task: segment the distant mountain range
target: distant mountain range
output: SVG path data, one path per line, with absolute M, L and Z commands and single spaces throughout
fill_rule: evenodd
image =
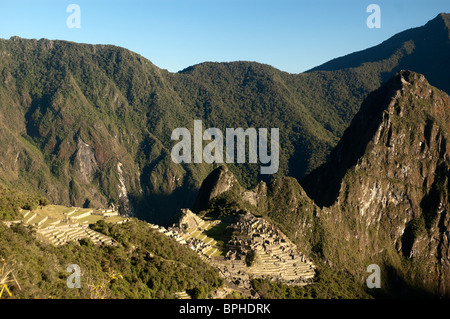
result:
M 170 157 L 170 150 L 174 143 L 170 138 L 172 130 L 178 126 L 192 129 L 193 119 L 201 119 L 206 127 L 280 128 L 280 170 L 276 176 L 266 177 L 259 175 L 259 164 L 230 164 L 229 168 L 244 187 L 253 187 L 262 180 L 268 183 L 279 176 L 292 176 L 300 180 L 323 163 L 341 137 L 367 95 L 402 68 L 422 73 L 437 88 L 450 92 L 449 75 L 450 67 L 449 14 L 440 14 L 424 26 L 403 32 L 373 48 L 336 59 L 302 74 L 288 74 L 267 65 L 247 62 L 217 63 L 201 63 L 174 74 L 160 69 L 144 58 L 125 49 L 112 46 L 79 44 L 64 41 L 28 40 L 17 37 L 0 41 L 0 181 L 3 186 L 46 197 L 53 203 L 90 207 L 117 206 L 124 214 L 132 214 L 155 223 L 167 223 L 179 208 L 192 206 L 202 181 L 215 167 L 211 164 L 174 164 Z
M 447 71 L 450 65 L 448 57 L 450 45 L 450 14 L 441 13 L 434 19 L 430 21 L 424 26 L 407 30 L 397 34 L 377 46 L 334 59 L 310 70 L 309 72 L 318 71 L 334 71 L 342 69 L 355 68 L 362 68 L 372 72 L 381 72 L 382 80 L 385 81 L 393 74 L 401 70 L 413 70 L 422 74 L 429 80 L 431 84 L 448 93 L 450 92 L 450 85 L 449 76 Z

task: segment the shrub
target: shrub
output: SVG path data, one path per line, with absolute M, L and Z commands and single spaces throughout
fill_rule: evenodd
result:
M 39 199 L 39 205 L 41 206 L 45 206 L 49 205 L 49 200 L 47 198 L 43 197 Z

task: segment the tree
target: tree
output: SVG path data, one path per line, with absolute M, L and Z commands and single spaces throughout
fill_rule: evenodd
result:
M 47 198 L 43 197 L 39 199 L 39 205 L 42 206 L 47 206 L 49 204 L 49 200 Z

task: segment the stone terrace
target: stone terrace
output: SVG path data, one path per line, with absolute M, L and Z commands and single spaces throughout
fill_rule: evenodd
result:
M 233 225 L 233 234 L 231 239 L 228 244 L 228 251 L 226 257 L 232 260 L 236 259 L 245 260 L 248 254 L 254 254 L 254 260 L 251 266 L 246 268 L 250 277 L 266 277 L 272 279 L 276 279 L 287 284 L 303 285 L 311 282 L 315 274 L 315 267 L 311 260 L 304 256 L 297 248 L 279 229 L 262 218 L 258 218 L 248 212 L 244 214 L 240 214 L 238 221 Z
M 77 241 L 84 238 L 90 238 L 94 244 L 117 245 L 112 238 L 97 232 L 91 229 L 87 225 L 75 224 L 69 224 L 71 225 L 54 226 L 50 226 L 46 228 L 42 229 L 38 229 L 37 233 L 39 238 L 56 246 L 59 246 L 71 241 Z
M 71 241 L 77 241 L 84 238 L 90 238 L 94 244 L 117 245 L 112 238 L 97 232 L 89 228 L 89 224 L 92 224 L 101 219 L 111 223 L 123 223 L 129 220 L 119 216 L 118 212 L 104 209 L 97 210 L 53 205 L 49 205 L 32 211 L 21 211 L 23 215 L 23 223 L 27 225 L 34 225 L 37 229 L 37 237 L 43 241 L 54 245 L 59 246 Z
M 183 215 L 179 222 L 171 227 L 165 228 L 166 227 L 150 224 L 151 227 L 182 244 L 186 245 L 202 257 L 209 259 L 215 256 L 220 256 L 221 251 L 220 251 L 216 241 L 212 238 L 209 237 L 204 233 L 219 222 L 218 220 L 210 222 L 202 219 L 189 210 L 182 210 Z
M 218 269 L 230 289 L 240 292 L 244 296 L 250 298 L 258 298 L 257 294 L 251 287 L 250 279 L 253 277 L 258 278 L 267 278 L 291 285 L 305 285 L 312 282 L 315 275 L 315 267 L 311 260 L 302 254 L 292 242 L 276 227 L 262 218 L 258 218 L 249 212 L 237 215 L 237 221 L 227 228 L 233 233 L 227 245 L 227 251 L 222 251 L 216 241 L 205 234 L 210 228 L 220 224 L 220 220 L 206 221 L 188 210 L 183 210 L 181 220 L 172 227 L 166 228 L 155 225 L 150 225 L 155 229 L 182 244 L 186 245 L 195 251 L 203 258 Z M 254 254 L 254 261 L 249 268 L 246 263 L 247 254 Z

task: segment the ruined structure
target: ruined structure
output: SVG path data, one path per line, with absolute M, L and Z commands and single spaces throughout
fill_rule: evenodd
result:
M 84 209 L 76 207 L 69 207 L 54 205 L 50 205 L 31 211 L 21 209 L 22 219 L 14 222 L 21 223 L 35 227 L 37 238 L 45 242 L 56 246 L 60 246 L 72 241 L 74 242 L 88 237 L 94 244 L 115 246 L 118 244 L 112 238 L 89 228 L 89 225 L 94 223 L 99 220 L 104 220 L 104 222 L 121 224 L 126 222 L 130 219 L 119 216 L 118 212 L 108 209 Z
M 278 228 L 262 218 L 258 218 L 248 212 L 240 213 L 237 221 L 232 227 L 232 237 L 227 246 L 228 250 L 226 254 L 226 258 L 232 260 L 244 260 L 247 267 L 246 270 L 251 277 L 266 277 L 272 279 L 276 279 L 284 283 L 291 284 L 301 285 L 309 283 L 313 279 L 315 267 L 311 260 L 302 254 L 297 248 Z
M 183 244 L 195 251 L 203 258 L 218 269 L 221 275 L 225 280 L 227 286 L 249 298 L 258 298 L 258 294 L 253 290 L 250 282 L 251 278 L 267 278 L 291 285 L 305 285 L 313 281 L 315 273 L 315 267 L 311 260 L 302 254 L 292 242 L 276 227 L 264 219 L 255 216 L 249 212 L 236 212 L 235 219 L 225 230 L 232 237 L 226 244 L 224 248 L 219 248 L 216 241 L 205 234 L 208 230 L 222 222 L 221 220 L 204 220 L 186 208 L 181 213 L 179 222 L 168 228 L 152 225 L 153 228 Z

